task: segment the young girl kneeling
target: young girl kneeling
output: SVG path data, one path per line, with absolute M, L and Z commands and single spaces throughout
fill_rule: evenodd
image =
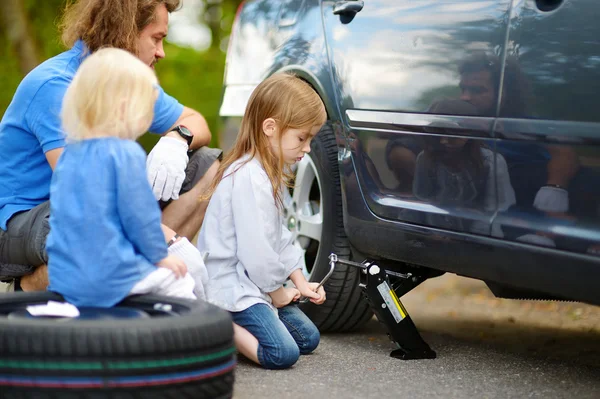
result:
M 76 306 L 112 307 L 130 294 L 153 293 L 195 299 L 195 281 L 187 272 L 186 264 L 176 256 L 169 256 L 161 225 L 161 213 L 146 177 L 146 156 L 142 148 L 134 141 L 148 129 L 151 123 L 157 94 L 157 78 L 152 70 L 133 55 L 123 50 L 111 48 L 98 50 L 83 61 L 65 95 L 61 115 L 67 138 L 67 143 L 54 171 L 50 188 L 51 215 L 47 249 L 49 257 L 49 290 L 59 293 Z
M 266 368 L 279 369 L 290 367 L 298 360 L 300 354 L 308 354 L 317 347 L 320 337 L 318 329 L 299 308 L 290 303 L 304 295 L 317 305 L 325 302 L 325 293 L 322 287 L 316 292 L 317 283 L 308 283 L 301 271 L 305 264 L 303 251 L 293 245 L 291 233 L 284 227 L 282 212 L 282 187 L 290 183 L 290 167 L 310 151 L 310 143 L 326 120 L 326 112 L 320 97 L 306 82 L 290 74 L 275 74 L 259 84 L 250 97 L 237 140 L 233 148 L 224 159 L 208 195 L 212 195 L 198 239 L 198 249 L 210 253 L 206 263 L 209 279 L 206 289 L 207 299 L 231 312 L 234 324 L 236 346 L 242 354 Z M 282 285 L 290 278 L 296 288 L 287 288 Z

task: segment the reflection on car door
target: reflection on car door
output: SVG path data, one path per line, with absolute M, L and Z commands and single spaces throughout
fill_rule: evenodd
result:
M 497 109 L 499 81 L 511 0 L 478 1 L 396 0 L 366 0 L 363 9 L 354 15 L 334 15 L 334 2 L 324 2 L 323 13 L 332 74 L 349 154 L 343 161 L 353 163 L 354 178 L 346 180 L 347 198 L 364 198 L 370 211 L 382 218 L 486 235 L 490 234 L 491 219 L 498 208 L 506 209 L 514 203 L 509 180 L 504 178 L 503 196 L 499 197 L 494 176 L 506 174 L 506 164 L 495 155 L 492 128 Z M 350 218 L 362 204 L 347 203 L 347 211 Z M 476 69 L 482 62 L 492 70 L 482 72 Z
M 600 40 L 600 28 L 595 20 L 598 3 L 593 0 L 560 3 L 548 13 L 536 8 L 535 2 L 521 2 L 513 11 L 509 36 L 510 47 L 504 70 L 503 98 L 496 128 L 498 152 L 507 160 L 511 183 L 516 193 L 516 204 L 498 215 L 493 224 L 506 238 L 519 242 L 599 256 L 600 252 L 600 115 Z

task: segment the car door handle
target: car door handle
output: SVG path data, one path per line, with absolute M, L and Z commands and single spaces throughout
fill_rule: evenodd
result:
M 344 1 L 338 1 L 334 4 L 333 15 L 353 15 L 357 13 L 363 9 L 364 5 L 364 1 L 360 0 L 348 0 Z

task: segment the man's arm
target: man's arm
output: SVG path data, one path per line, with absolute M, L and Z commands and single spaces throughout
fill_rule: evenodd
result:
M 171 131 L 176 125 L 184 125 L 191 131 L 194 137 L 189 149 L 196 149 L 209 144 L 211 140 L 211 134 L 205 118 L 198 112 L 188 107 L 184 107 L 182 114 L 171 128 L 169 132 L 166 133 L 165 136 L 177 138 L 185 142 L 185 139 L 181 137 L 178 133 Z
M 62 153 L 64 148 L 63 147 L 59 147 L 52 150 L 47 151 L 45 154 L 47 160 L 49 164 L 53 171 L 54 171 L 55 168 L 59 158 Z
M 564 213 L 569 211 L 569 198 L 568 187 L 570 182 L 577 172 L 580 166 L 577 154 L 571 147 L 556 145 L 548 145 L 546 147 L 551 157 L 547 166 L 547 181 L 546 185 L 540 188 L 535 197 L 533 205 L 538 209 L 548 213 Z
M 547 170 L 548 173 L 547 184 L 552 185 L 558 185 L 564 188 L 568 187 L 570 182 L 577 172 L 580 166 L 577 155 L 573 148 L 559 145 L 550 145 L 546 146 L 551 158 L 548 163 Z

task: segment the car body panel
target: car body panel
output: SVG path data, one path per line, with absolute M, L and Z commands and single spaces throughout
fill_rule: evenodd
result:
M 595 246 L 599 243 L 598 206 L 600 185 L 596 178 L 600 157 L 600 145 L 593 105 L 600 69 L 594 24 L 570 25 L 565 20 L 588 9 L 586 18 L 592 18 L 592 0 L 564 0 L 558 9 L 545 13 L 532 9 L 536 2 L 516 0 L 487 1 L 447 0 L 365 0 L 363 9 L 352 18 L 343 19 L 333 13 L 335 1 L 301 0 L 262 0 L 245 2 L 239 14 L 228 56 L 221 116 L 241 116 L 251 90 L 264 78 L 275 72 L 292 71 L 312 83 L 324 102 L 337 140 L 345 231 L 357 256 L 378 259 L 389 268 L 401 268 L 405 262 L 559 297 L 599 304 L 600 257 Z M 461 193 L 451 200 L 421 194 L 430 185 L 415 183 L 417 159 L 427 145 L 438 151 L 442 143 L 447 153 L 456 142 L 473 149 L 476 165 L 485 160 L 485 203 Z M 561 154 L 584 170 L 575 182 L 587 190 L 572 196 L 572 207 L 562 215 L 536 210 L 531 206 L 531 192 L 539 187 L 519 184 L 512 152 L 541 153 Z M 537 88 L 535 106 L 524 114 L 525 103 L 506 100 L 510 85 L 515 83 L 510 67 L 515 59 Z M 401 158 L 390 159 L 394 141 L 413 150 L 414 172 L 403 182 Z M 477 109 L 435 109 L 440 97 L 469 103 Z M 480 75 L 465 67 L 473 60 L 495 68 L 496 75 Z M 517 240 L 516 233 L 558 237 L 555 247 L 543 244 L 546 239 Z M 567 49 L 571 44 L 560 33 L 578 30 L 584 47 Z M 593 81 L 587 86 L 570 78 L 563 82 L 572 70 Z M 425 173 L 420 181 L 431 182 L 437 174 Z M 453 171 L 453 163 L 442 157 L 437 159 Z M 543 68 L 535 69 L 540 57 L 545 57 Z M 572 56 L 582 53 L 588 55 L 571 62 Z M 555 89 L 561 91 L 560 99 L 551 96 Z M 551 69 L 557 74 L 548 82 Z M 565 50 L 557 50 L 557 40 Z
M 327 52 L 320 14 L 321 7 L 319 0 L 287 0 L 283 1 L 262 0 L 243 3 L 232 33 L 233 40 L 228 50 L 224 83 L 224 92 L 220 116 L 242 116 L 245 106 L 252 91 L 263 79 L 276 72 L 288 71 L 294 72 L 311 83 L 319 92 L 325 103 L 328 113 L 335 120 L 338 113 L 333 97 L 333 91 L 327 59 Z
M 348 139 L 352 142 L 352 156 L 359 184 L 370 211 L 382 218 L 489 236 L 491 221 L 497 209 L 492 129 L 494 106 L 498 96 L 487 97 L 492 104 L 490 112 L 456 108 L 435 106 L 439 98 L 460 96 L 458 67 L 469 52 L 475 50 L 503 53 L 511 0 L 475 2 L 455 1 L 422 1 L 374 0 L 365 2 L 364 7 L 349 23 L 331 12 L 334 2 L 323 2 L 323 15 L 333 77 Z M 461 155 L 466 147 L 481 152 L 477 159 L 482 165 L 465 172 L 456 166 L 445 166 Z M 469 186 L 466 191 L 457 186 L 463 182 Z M 479 118 L 464 118 L 465 111 Z
M 517 201 L 514 207 L 499 213 L 494 222 L 497 231 L 503 231 L 506 239 L 570 251 L 595 255 L 600 254 L 600 114 L 598 110 L 600 106 L 600 50 L 599 29 L 595 19 L 598 9 L 598 2 L 593 0 L 566 1 L 552 12 L 540 12 L 533 2 L 515 2 L 511 17 L 511 26 L 508 39 L 510 46 L 505 63 L 502 93 L 503 97 L 494 134 L 498 138 L 497 149 L 506 159 Z M 546 184 L 558 185 L 568 191 L 568 203 L 564 209 L 534 206 L 538 192 Z

